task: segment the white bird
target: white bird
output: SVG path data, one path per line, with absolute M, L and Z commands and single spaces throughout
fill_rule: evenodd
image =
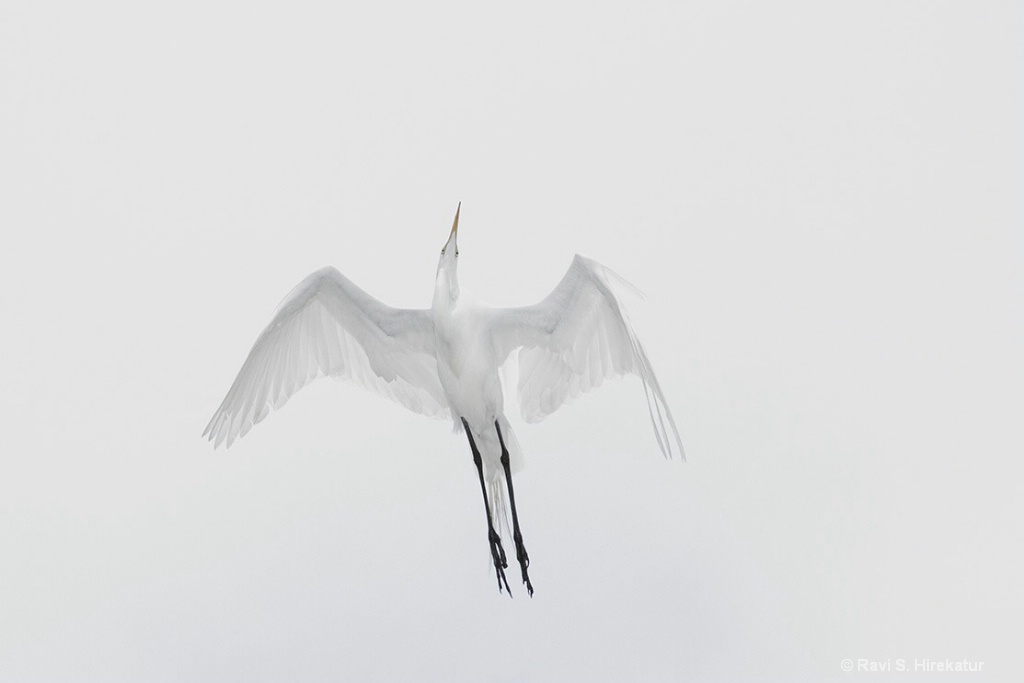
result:
M 350 379 L 421 414 L 453 421 L 456 432 L 466 432 L 477 469 L 487 515 L 489 544 L 499 586 L 510 593 L 504 571 L 507 563 L 498 528 L 507 533 L 510 510 L 513 538 L 524 584 L 532 597 L 533 588 L 528 575 L 529 558 L 523 545 L 511 476 L 520 466 L 519 448 L 505 413 L 500 367 L 518 350 L 518 396 L 523 419 L 538 422 L 578 395 L 598 387 L 606 378 L 631 373 L 641 377 L 657 442 L 667 459 L 677 452 L 685 459 L 679 434 L 649 360 L 610 284 L 620 278 L 601 265 L 578 254 L 556 288 L 537 305 L 514 308 L 492 308 L 480 305 L 461 293 L 457 276 L 459 207 L 448 239 L 439 259 L 430 310 L 394 309 L 373 298 L 331 266 L 312 273 L 288 295 L 254 345 L 222 403 L 203 432 L 217 446 L 226 441 L 227 447 L 313 379 L 323 376 Z

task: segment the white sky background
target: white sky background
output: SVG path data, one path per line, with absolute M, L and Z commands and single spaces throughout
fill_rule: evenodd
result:
M 368 681 L 855 680 L 840 670 L 841 658 L 985 660 L 983 680 L 1018 679 L 1022 630 L 1022 362 L 1022 5 L 1014 3 L 668 3 L 625 8 L 460 6 L 341 8 L 335 3 L 181 3 L 159 10 L 133 3 L 4 3 L 0 4 L 0 379 L 0 679 L 23 681 Z M 528 600 L 511 566 L 514 601 L 496 592 L 479 489 L 467 444 L 449 428 L 347 385 L 324 381 L 307 388 L 230 450 L 214 452 L 199 435 L 280 299 L 308 272 L 330 263 L 389 304 L 428 307 L 438 252 L 461 199 L 461 286 L 494 305 L 534 303 L 555 285 L 577 250 L 613 268 L 648 294 L 630 306 L 682 432 L 690 463 L 661 460 L 636 378 L 610 383 L 537 425 L 515 424 L 529 464 L 514 482 L 537 596 Z

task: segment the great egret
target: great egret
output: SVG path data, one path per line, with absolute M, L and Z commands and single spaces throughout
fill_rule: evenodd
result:
M 629 372 L 641 377 L 657 442 L 667 459 L 677 452 L 685 459 L 679 434 L 646 354 L 609 283 L 618 276 L 596 262 L 577 255 L 557 287 L 538 305 L 505 309 L 482 306 L 461 293 L 457 276 L 460 203 L 447 241 L 440 253 L 431 310 L 393 309 L 370 296 L 331 266 L 312 273 L 289 294 L 258 338 L 228 392 L 203 433 L 217 446 L 226 441 L 227 447 L 313 379 L 324 375 L 352 380 L 421 414 L 453 421 L 456 431 L 467 435 L 483 494 L 491 555 L 500 588 L 510 592 L 505 574 L 507 562 L 498 527 L 507 533 L 510 509 L 513 541 L 524 584 L 532 597 L 533 588 L 528 575 L 529 558 L 522 540 L 511 475 L 520 467 L 519 447 L 504 412 L 500 368 L 518 348 L 518 395 L 523 419 L 538 422 L 575 397 L 600 385 L 607 378 Z

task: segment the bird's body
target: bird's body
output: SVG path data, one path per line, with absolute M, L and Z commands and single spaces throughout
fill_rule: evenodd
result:
M 484 307 L 461 293 L 457 276 L 459 211 L 439 261 L 430 310 L 395 309 L 380 303 L 331 267 L 314 272 L 292 291 L 258 339 L 225 398 L 203 433 L 217 444 L 234 441 L 311 380 L 323 375 L 350 379 L 425 415 L 452 419 L 456 431 L 467 433 L 479 477 L 487 514 L 492 557 L 501 589 L 507 564 L 498 528 L 512 533 L 525 585 L 533 592 L 527 572 L 529 561 L 520 533 L 511 474 L 521 466 L 519 448 L 505 413 L 501 366 L 518 349 L 520 411 L 526 421 L 539 421 L 575 396 L 598 386 L 607 377 L 630 372 L 641 376 L 655 433 L 665 457 L 683 453 L 679 435 L 645 353 L 611 289 L 612 272 L 578 255 L 561 282 L 549 296 L 534 306 L 506 309 Z
M 466 418 L 473 425 L 491 424 L 503 409 L 503 393 L 498 371 L 500 364 L 495 358 L 492 345 L 487 342 L 484 310 L 460 301 L 455 306 L 435 305 L 432 309 L 439 380 L 453 414 Z
M 494 344 L 489 341 L 488 317 L 494 313 L 467 295 L 460 293 L 452 273 L 439 267 L 431 309 L 434 332 L 438 379 L 448 402 L 456 430 L 461 432 L 463 419 L 469 424 L 484 459 L 485 477 L 492 482 L 500 468 L 498 464 L 500 453 L 496 437 L 492 437 L 494 421 L 501 419 L 507 423 L 504 413 L 504 395 L 499 370 L 505 359 L 496 358 Z

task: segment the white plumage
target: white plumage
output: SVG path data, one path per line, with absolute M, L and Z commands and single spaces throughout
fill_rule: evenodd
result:
M 449 417 L 448 404 L 437 375 L 433 324 L 430 310 L 392 309 L 373 298 L 332 267 L 326 267 L 308 276 L 288 295 L 254 345 L 225 398 L 203 433 L 218 446 L 225 441 L 228 447 L 273 410 L 282 406 L 293 394 L 319 376 L 353 380 L 365 388 L 399 402 L 408 409 L 432 417 Z
M 203 433 L 216 445 L 231 444 L 316 377 L 325 376 L 347 379 L 429 417 L 452 419 L 457 432 L 469 425 L 471 445 L 482 461 L 481 482 L 489 483 L 488 529 L 508 527 L 503 478 L 512 499 L 511 472 L 502 466 L 502 439 L 514 472 L 519 460 L 518 446 L 505 414 L 499 369 L 513 352 L 518 354 L 518 395 L 522 417 L 530 423 L 542 420 L 568 401 L 603 384 L 604 379 L 628 373 L 641 377 L 657 442 L 665 456 L 684 455 L 679 434 L 649 360 L 611 285 L 624 282 L 601 264 L 577 255 L 557 287 L 537 305 L 514 308 L 488 308 L 461 294 L 457 278 L 459 210 L 439 261 L 432 305 L 430 310 L 396 309 L 377 301 L 331 266 L 309 275 L 288 295 L 254 345 L 233 384 Z M 516 546 L 525 582 L 532 593 L 513 503 L 512 507 Z M 492 552 L 501 588 L 505 558 L 501 542 L 491 538 Z

